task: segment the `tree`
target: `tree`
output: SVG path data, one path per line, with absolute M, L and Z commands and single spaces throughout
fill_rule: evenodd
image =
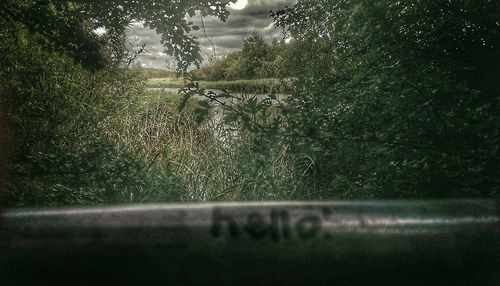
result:
M 273 14 L 277 25 L 288 29 L 292 37 L 288 62 L 292 76 L 297 78 L 293 95 L 289 102 L 288 122 L 294 150 L 307 154 L 316 163 L 308 178 L 333 197 L 431 197 L 454 196 L 491 196 L 499 194 L 500 160 L 499 111 L 500 71 L 496 67 L 500 61 L 500 5 L 498 1 L 386 1 L 302 0 L 293 6 Z
M 91 32 L 98 28 L 106 28 L 115 39 L 122 39 L 119 43 L 123 42 L 123 37 L 126 26 L 133 21 L 143 22 L 145 26 L 155 29 L 157 33 L 161 34 L 161 41 L 167 53 L 172 55 L 179 62 L 178 69 L 185 70 L 192 64 L 201 65 L 200 49 L 195 37 L 188 33 L 199 28 L 185 18 L 186 14 L 192 16 L 199 10 L 202 16 L 213 15 L 224 21 L 229 16 L 225 6 L 237 0 L 224 0 L 216 2 L 209 0 L 175 1 L 150 0 L 138 1 L 117 0 L 105 1 L 81 0 L 76 1 L 58 0 L 36 0 L 32 1 L 20 0 L 5 0 L 0 3 L 0 16 L 10 23 L 21 23 L 32 33 L 42 35 L 42 40 L 49 49 L 66 53 L 85 66 L 93 68 L 103 67 L 104 59 L 101 53 L 102 39 Z
M 230 54 L 225 58 L 224 77 L 225 79 L 229 80 L 240 79 L 244 77 L 244 72 L 243 57 L 241 52 L 234 52 Z
M 264 39 L 262 35 L 257 32 L 253 32 L 251 36 L 243 39 L 243 50 L 232 52 L 225 57 L 206 66 L 194 72 L 200 78 L 211 80 L 227 79 L 228 80 L 243 79 L 276 77 L 277 75 L 286 76 L 286 69 L 281 66 L 282 62 L 281 56 L 286 50 L 286 44 L 277 41 L 273 41 L 272 45 L 268 44 Z
M 270 50 L 270 46 L 266 42 L 261 34 L 257 32 L 253 32 L 251 36 L 243 39 L 244 45 L 242 51 L 242 57 L 244 60 L 245 71 L 244 73 L 247 78 L 264 77 L 261 72 L 260 68 L 261 68 L 264 62 L 268 60 Z

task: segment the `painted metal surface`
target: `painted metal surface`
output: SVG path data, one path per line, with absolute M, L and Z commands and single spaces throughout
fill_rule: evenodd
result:
M 443 201 L 371 201 L 349 202 L 308 202 L 136 205 L 86 208 L 36 209 L 13 209 L 4 211 L 0 216 L 0 285 L 80 285 L 99 284 L 184 285 L 467 285 L 500 285 L 500 203 L 493 200 L 447 200 Z

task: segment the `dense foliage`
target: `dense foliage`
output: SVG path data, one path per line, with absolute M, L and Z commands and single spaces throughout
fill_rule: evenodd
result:
M 500 5 L 499 1 L 479 0 L 435 1 L 301 0 L 294 6 L 273 14 L 278 25 L 287 28 L 293 37 L 288 56 L 292 77 L 296 77 L 295 90 L 289 102 L 288 124 L 289 138 L 296 153 L 307 154 L 315 164 L 307 178 L 321 191 L 326 191 L 333 197 L 355 198 L 491 196 L 498 195 L 500 186 L 500 69 Z
M 111 202 L 119 200 L 121 190 L 135 189 L 140 183 L 135 177 L 128 174 L 139 171 L 138 163 L 129 155 L 116 149 L 106 137 L 104 133 L 105 125 L 122 107 L 125 102 L 134 94 L 140 91 L 139 78 L 134 74 L 113 66 L 109 66 L 97 72 L 91 72 L 73 63 L 71 58 L 55 53 L 47 53 L 43 46 L 35 44 L 33 36 L 22 26 L 12 25 L 1 34 L 1 52 L 8 56 L 3 57 L 0 80 L 4 107 L 10 116 L 9 125 L 15 137 L 13 144 L 15 157 L 11 158 L 9 184 L 4 188 L 10 191 L 9 200 L 11 204 L 86 204 L 102 202 Z
M 189 31 L 198 28 L 184 18 L 186 14 L 214 15 L 223 20 L 228 16 L 225 6 L 229 1 L 194 0 L 190 1 L 124 1 L 5 0 L 0 2 L 0 157 L 9 172 L 0 169 L 0 186 L 5 173 L 10 177 L 1 190 L 9 190 L 4 202 L 10 205 L 92 204 L 126 202 L 290 199 L 474 197 L 498 197 L 500 182 L 500 58 L 500 5 L 498 1 L 480 0 L 433 1 L 425 0 L 390 1 L 349 0 L 298 0 L 295 5 L 272 13 L 276 24 L 292 37 L 268 44 L 258 32 L 244 39 L 244 48 L 193 72 L 194 78 L 223 82 L 197 82 L 155 70 L 129 69 L 140 51 L 126 51 L 124 28 L 133 21 L 141 21 L 161 34 L 166 51 L 176 57 L 180 71 L 201 63 L 198 44 Z M 160 87 L 182 84 L 184 97 L 145 89 L 145 78 L 170 77 L 158 83 Z M 208 89 L 240 90 L 244 93 L 271 93 L 269 97 L 215 93 Z M 94 32 L 96 28 L 107 28 L 102 36 Z
M 111 130 L 131 101 L 144 93 L 142 78 L 138 73 L 124 69 L 135 58 L 136 52 L 125 50 L 125 27 L 132 21 L 141 21 L 161 34 L 165 49 L 177 59 L 181 68 L 200 63 L 199 48 L 194 37 L 188 34 L 195 26 L 185 19 L 185 15 L 201 11 L 202 15 L 214 15 L 224 20 L 228 14 L 224 7 L 229 1 L 132 1 L 117 1 L 8 0 L 0 2 L 0 84 L 2 137 L 9 132 L 10 141 L 2 140 L 2 163 L 1 194 L 8 193 L 4 198 L 9 205 L 91 204 L 129 201 L 130 194 L 137 193 L 148 182 L 148 166 L 141 157 L 120 146 L 111 134 Z M 107 32 L 100 36 L 93 31 L 98 28 L 106 28 Z M 5 172 L 8 176 L 7 184 L 4 180 Z M 6 162 L 8 170 L 4 172 Z
M 219 10 L 227 1 L 119 1 L 92 2 L 32 1 L 11 0 L 0 2 L 0 43 L 1 147 L 3 163 L 8 165 L 8 179 L 1 182 L 2 203 L 12 206 L 69 205 L 134 202 L 287 199 L 289 190 L 293 190 L 293 179 L 285 144 L 269 145 L 268 137 L 246 130 L 235 136 L 219 123 L 210 121 L 210 104 L 206 101 L 199 103 L 190 99 L 181 111 L 175 107 L 180 104 L 178 96 L 144 90 L 144 78 L 172 75 L 151 70 L 125 69 L 132 64 L 138 52 L 125 50 L 123 28 L 132 20 L 143 20 L 162 34 L 166 47 L 185 64 L 198 62 L 197 46 L 189 47 L 194 39 L 186 34 L 192 24 L 184 22 L 184 12 L 210 6 L 209 13 L 225 17 L 226 11 Z M 108 28 L 108 32 L 100 36 L 92 31 L 100 27 Z M 255 147 L 264 141 L 269 146 L 263 150 Z M 10 142 L 3 141 L 5 133 L 10 133 Z M 189 54 L 181 55 L 183 50 L 188 50 Z

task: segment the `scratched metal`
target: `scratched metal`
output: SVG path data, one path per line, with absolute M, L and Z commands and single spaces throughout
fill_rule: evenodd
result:
M 492 200 L 447 200 L 443 201 L 384 201 L 249 203 L 139 205 L 83 208 L 37 209 L 6 209 L 0 216 L 0 285 L 81 285 L 98 284 L 189 285 L 384 285 L 390 284 L 413 285 L 500 285 L 500 203 Z

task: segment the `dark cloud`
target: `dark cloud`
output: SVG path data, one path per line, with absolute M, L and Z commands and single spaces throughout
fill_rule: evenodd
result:
M 213 17 L 208 17 L 203 19 L 205 30 L 209 39 L 214 43 L 217 56 L 222 57 L 233 51 L 241 49 L 243 45 L 242 39 L 249 36 L 252 32 L 256 31 L 262 34 L 266 40 L 270 41 L 274 38 L 280 38 L 280 31 L 275 29 L 272 25 L 272 18 L 268 15 L 271 10 L 275 11 L 291 5 L 296 1 L 294 0 L 249 0 L 247 5 L 244 9 L 240 10 L 229 9 L 231 14 L 228 20 L 224 23 Z M 129 41 L 132 47 L 139 47 L 143 43 L 147 45 L 147 52 L 139 56 L 139 60 L 142 65 L 150 67 L 163 68 L 172 68 L 172 61 L 168 61 L 168 56 L 162 53 L 163 49 L 160 43 L 160 36 L 156 34 L 153 30 L 142 27 L 140 24 L 136 24 L 128 29 Z M 210 55 L 214 55 L 212 46 L 204 34 L 202 27 L 200 16 L 196 16 L 190 19 L 195 25 L 200 26 L 200 30 L 192 32 L 197 37 L 200 43 L 202 56 L 206 58 Z

